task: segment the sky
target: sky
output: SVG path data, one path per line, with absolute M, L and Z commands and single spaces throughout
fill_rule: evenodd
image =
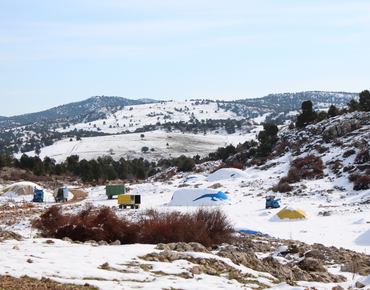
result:
M 327 0 L 278 1 L 274 0 L 193 0 L 181 1 L 159 0 L 103 0 L 48 1 L 44 0 L 0 0 L 0 116 L 10 116 L 41 111 L 60 105 L 83 100 L 93 96 L 117 96 L 132 99 L 149 98 L 163 100 L 209 99 L 228 100 L 262 97 L 271 93 L 281 93 L 319 90 L 330 91 L 359 92 L 369 88 L 370 72 L 370 2 L 366 0 L 355 1 Z

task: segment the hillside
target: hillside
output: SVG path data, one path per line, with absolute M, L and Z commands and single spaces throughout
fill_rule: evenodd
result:
M 318 92 L 276 94 L 257 99 L 249 99 L 230 102 L 205 100 L 192 100 L 181 102 L 160 102 L 148 99 L 138 100 L 132 100 L 116 97 L 93 97 L 81 102 L 72 103 L 41 112 L 7 118 L 0 122 L 0 152 L 20 153 L 34 151 L 37 147 L 41 148 L 52 145 L 59 140 L 73 138 L 77 139 L 97 136 L 138 133 L 159 130 L 168 132 L 173 131 L 194 134 L 225 134 L 243 133 L 242 127 L 260 124 L 266 122 L 274 123 L 278 125 L 287 124 L 293 121 L 299 112 L 302 101 L 309 99 L 313 101 L 315 110 L 327 108 L 332 104 L 341 109 L 353 98 L 357 99 L 359 95 L 352 93 Z
M 328 119 L 298 130 L 282 127 L 272 154 L 264 158 L 245 158 L 247 152 L 241 151 L 222 162 L 221 160 L 197 164 L 193 172 L 178 172 L 176 167 L 171 167 L 141 182 L 125 181 L 131 195 L 141 195 L 141 208 L 137 210 L 122 210 L 117 208 L 117 199 L 107 199 L 104 186 L 90 186 L 75 178 L 73 182 L 63 181 L 69 188 L 82 190 L 87 193 L 86 199 L 73 204 L 66 204 L 62 207 L 68 214 L 77 213 L 93 205 L 98 208 L 106 206 L 122 219 L 126 218 L 132 221 L 140 221 L 143 214 L 154 211 L 190 213 L 198 209 L 193 205 L 171 206 L 170 201 L 176 191 L 208 190 L 221 191 L 229 198 L 218 205 L 232 223 L 235 230 L 251 233 L 261 233 L 256 235 L 236 236 L 230 246 L 225 244 L 202 250 L 194 250 L 195 244 L 180 243 L 176 252 L 174 244 L 162 245 L 108 245 L 100 241 L 73 242 L 67 239 L 45 238 L 34 238 L 35 229 L 30 230 L 30 219 L 54 204 L 49 186 L 54 183 L 39 182 L 45 189 L 45 204 L 33 204 L 28 208 L 20 208 L 25 200 L 29 202 L 33 196 L 18 196 L 4 193 L 0 198 L 5 213 L 0 220 L 2 229 L 20 234 L 25 237 L 24 241 L 18 241 L 13 238 L 0 245 L 6 254 L 0 264 L 0 274 L 40 276 L 36 273 L 42 272 L 44 276 L 66 283 L 85 284 L 88 278 L 90 284 L 106 290 L 118 287 L 152 289 L 171 288 L 192 289 L 196 287 L 211 289 L 217 286 L 226 289 L 254 289 L 256 284 L 262 288 L 302 290 L 309 288 L 330 289 L 339 285 L 345 289 L 370 285 L 369 253 L 370 249 L 369 215 L 370 211 L 370 161 L 369 146 L 370 112 L 353 112 Z M 302 220 L 278 220 L 276 214 L 284 207 L 302 209 L 308 216 Z M 279 208 L 265 209 L 266 198 L 272 196 L 281 199 Z M 73 262 L 80 271 L 72 273 L 66 269 L 71 266 L 71 259 L 64 258 L 67 251 L 79 259 Z M 50 256 L 45 254 L 45 246 L 61 263 L 51 263 Z M 11 174 L 1 182 L 3 187 L 11 184 Z M 13 216 L 10 204 L 16 209 Z M 30 258 L 29 262 L 25 261 L 24 255 Z M 33 267 L 24 267 L 31 262 Z M 229 168 L 236 165 L 241 169 Z M 224 268 L 231 272 L 222 272 Z

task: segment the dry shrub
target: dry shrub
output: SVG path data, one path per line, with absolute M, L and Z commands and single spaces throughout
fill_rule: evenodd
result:
M 159 212 L 155 210 L 152 210 L 146 213 L 146 215 L 141 222 L 142 226 L 141 230 L 140 239 L 140 243 L 159 243 L 182 242 L 198 242 L 206 246 L 210 246 L 213 244 L 219 244 L 223 242 L 229 242 L 233 231 L 231 224 L 226 215 L 219 208 L 210 209 L 200 208 L 194 213 L 181 213 L 176 211 L 166 212 Z
M 273 191 L 286 192 L 290 191 L 294 188 L 288 184 L 299 182 L 302 179 L 318 179 L 323 178 L 324 174 L 323 172 L 324 166 L 321 158 L 311 154 L 304 157 L 294 159 L 291 163 L 291 167 L 288 172 L 287 176 L 282 177 L 277 185 L 273 187 Z
M 348 178 L 349 182 L 355 182 L 357 178 L 359 178 L 361 176 L 360 173 L 356 172 L 352 173 L 348 176 Z
M 312 154 L 311 154 L 304 157 L 294 159 L 291 164 L 292 169 L 289 171 L 295 171 L 301 178 L 306 179 L 318 179 L 323 178 L 324 174 L 323 171 L 324 167 L 322 159 L 318 156 L 316 156 Z
M 273 187 L 273 191 L 275 192 L 279 192 L 283 193 L 292 191 L 293 190 L 293 186 L 291 186 L 288 182 L 280 180 L 278 184 Z
M 342 162 L 338 159 L 336 160 L 332 163 L 330 167 L 335 174 L 339 173 L 339 171 L 343 166 Z
M 318 153 L 322 154 L 328 151 L 329 149 L 329 147 L 321 146 L 322 145 L 317 145 L 315 149 L 316 149 Z
M 62 238 L 67 237 L 71 239 L 84 242 L 89 240 L 113 242 L 118 239 L 122 244 L 143 243 L 147 243 L 154 244 L 159 243 L 182 242 L 198 242 L 206 246 L 210 246 L 213 244 L 220 244 L 231 240 L 233 229 L 227 215 L 217 208 L 207 209 L 201 208 L 193 213 L 181 213 L 176 211 L 168 212 L 159 212 L 155 210 L 146 211 L 139 222 L 133 222 L 129 221 L 123 217 L 119 217 L 108 207 L 104 207 L 96 208 L 89 204 L 85 209 L 75 214 L 63 214 L 62 207 L 54 206 L 50 208 L 37 219 L 32 221 L 32 226 L 40 230 L 40 234 L 45 237 L 56 238 Z
M 368 149 L 364 149 L 362 150 L 357 154 L 355 159 L 354 162 L 356 164 L 364 164 L 369 162 L 370 160 L 370 156 L 369 151 Z
M 122 243 L 132 243 L 136 242 L 138 229 L 138 225 L 130 222 L 123 218 L 118 218 L 116 214 L 107 207 L 95 208 L 91 205 L 88 205 L 85 209 L 78 213 L 74 214 L 62 214 L 62 207 L 54 206 L 50 208 L 37 219 L 32 221 L 32 226 L 40 230 L 42 236 L 46 237 L 59 238 L 67 237 L 73 240 L 81 241 L 96 240 L 96 241 L 103 240 L 110 242 L 118 240 Z
M 357 152 L 353 149 L 350 149 L 346 151 L 343 153 L 343 158 L 347 158 L 352 155 L 356 153 Z
M 357 190 L 355 191 L 361 190 L 365 190 L 370 188 L 370 177 L 368 175 L 364 175 L 359 177 L 354 181 L 354 183 L 353 190 Z

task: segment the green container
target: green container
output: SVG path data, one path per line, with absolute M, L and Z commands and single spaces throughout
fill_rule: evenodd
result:
M 108 199 L 112 199 L 112 196 L 117 195 L 125 194 L 126 192 L 126 190 L 125 185 L 107 185 L 106 188 L 106 194 L 108 197 Z

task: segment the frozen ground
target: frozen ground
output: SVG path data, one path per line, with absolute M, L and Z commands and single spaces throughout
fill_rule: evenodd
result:
M 178 157 L 181 155 L 192 157 L 196 155 L 203 157 L 212 152 L 216 151 L 218 147 L 224 147 L 231 144 L 235 146 L 248 140 L 255 138 L 255 134 L 261 129 L 261 125 L 250 133 L 238 133 L 230 135 L 227 134 L 223 135 L 210 133 L 206 135 L 202 134 L 185 134 L 177 132 L 168 133 L 164 131 L 156 131 L 141 133 L 82 138 L 81 140 L 73 140 L 65 139 L 57 142 L 51 146 L 48 146 L 41 149 L 40 159 L 42 159 L 46 156 L 55 159 L 57 163 L 64 162 L 67 157 L 71 155 L 76 155 L 80 156 L 80 160 L 84 159 L 88 160 L 95 159 L 99 156 L 110 155 L 113 159 L 118 160 L 122 158 L 129 160 L 142 157 L 149 161 L 157 161 L 162 158 Z M 142 147 L 148 147 L 150 150 L 144 154 L 141 150 Z M 34 156 L 35 152 L 27 152 L 27 156 Z M 15 155 L 16 158 L 20 158 L 22 154 L 20 153 Z M 142 133 L 145 137 L 141 138 Z
M 370 253 L 370 210 L 368 204 L 362 204 L 363 199 L 370 195 L 370 190 L 355 192 L 342 180 L 338 179 L 336 184 L 331 183 L 330 176 L 321 180 L 304 182 L 306 197 L 292 196 L 282 196 L 281 206 L 289 205 L 301 208 L 310 216 L 307 220 L 287 222 L 270 222 L 270 218 L 281 209 L 265 209 L 265 197 L 273 193 L 269 190 L 277 181 L 286 165 L 281 165 L 267 170 L 257 170 L 250 168 L 242 172 L 227 170 L 212 175 L 200 174 L 185 175 L 180 173 L 167 182 L 149 182 L 141 184 L 129 184 L 131 194 L 140 194 L 142 198 L 142 207 L 137 211 L 128 209 L 116 211 L 118 215 L 129 215 L 134 219 L 143 210 L 153 208 L 165 210 L 193 211 L 197 207 L 187 206 L 167 206 L 174 191 L 185 184 L 187 189 L 196 188 L 207 188 L 217 183 L 222 185 L 217 189 L 229 195 L 230 200 L 219 206 L 225 211 L 237 230 L 253 230 L 268 234 L 277 238 L 300 240 L 310 244 L 319 243 L 329 246 L 342 247 L 364 253 Z M 140 265 L 146 262 L 137 258 L 154 251 L 154 245 L 135 245 L 107 246 L 79 245 L 53 239 L 54 244 L 48 244 L 45 239 L 32 239 L 35 231 L 30 229 L 28 219 L 24 221 L 10 226 L 2 225 L 3 229 L 17 232 L 28 238 L 23 241 L 8 240 L 0 244 L 3 255 L 0 260 L 0 274 L 9 274 L 18 277 L 25 274 L 34 277 L 51 277 L 57 281 L 84 284 L 88 278 L 91 285 L 95 285 L 103 289 L 130 289 L 138 287 L 142 289 L 167 289 L 171 287 L 177 289 L 240 289 L 241 285 L 234 280 L 202 274 L 193 279 L 184 279 L 175 275 L 187 271 L 191 266 L 189 262 L 155 263 L 153 272 L 145 272 Z M 82 201 L 80 205 L 87 203 L 117 207 L 117 198 L 107 200 L 104 187 L 85 188 L 88 193 L 88 198 Z M 335 285 L 317 283 L 299 282 L 300 287 L 294 287 L 284 284 L 272 284 L 270 280 L 263 278 L 263 273 L 258 279 L 275 289 L 303 289 L 304 285 L 314 286 L 318 289 L 330 289 Z M 1 202 L 31 201 L 32 196 L 12 197 L 2 196 Z M 54 203 L 50 192 L 46 192 L 45 204 L 39 206 L 46 207 Z M 108 271 L 98 268 L 106 262 L 118 271 Z M 353 283 L 351 275 L 347 275 L 348 282 L 341 284 L 346 288 Z M 65 209 L 75 211 L 81 207 L 74 205 L 65 205 Z M 370 284 L 369 278 L 356 276 L 355 279 Z M 338 191 L 332 187 L 336 185 L 344 186 L 345 190 Z M 323 211 L 330 211 L 331 216 L 322 216 Z M 161 271 L 171 276 L 152 274 Z M 241 271 L 253 271 L 241 266 Z M 252 289 L 247 285 L 243 289 Z M 20 250 L 13 250 L 16 245 Z M 191 254 L 197 256 L 206 254 Z

